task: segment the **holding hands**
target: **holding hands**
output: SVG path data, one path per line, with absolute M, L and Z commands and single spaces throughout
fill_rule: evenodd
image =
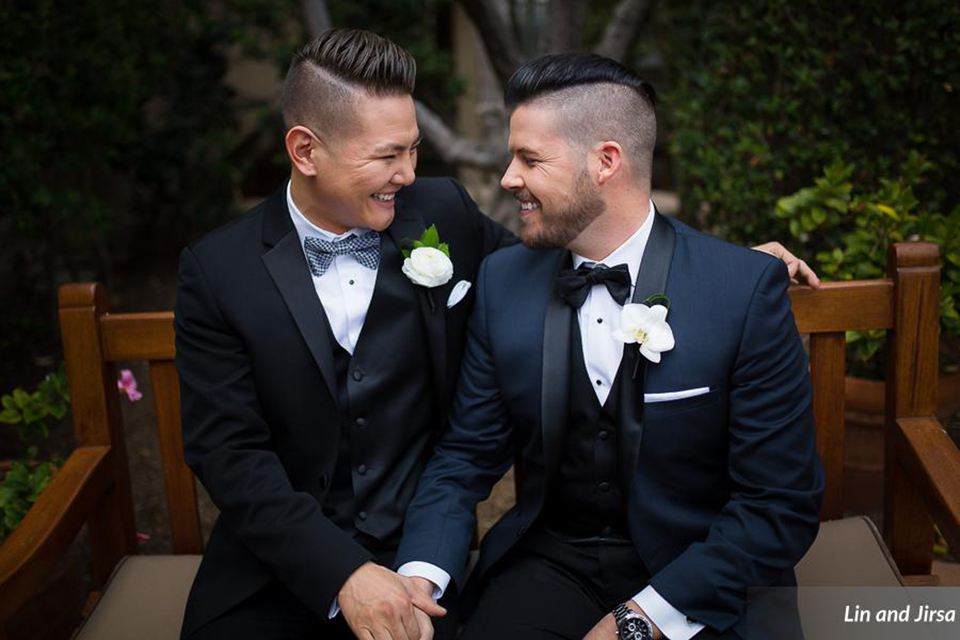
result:
M 362 640 L 430 640 L 434 637 L 430 616 L 441 617 L 447 612 L 432 599 L 433 584 L 423 578 L 407 578 L 369 561 L 355 571 L 345 582 L 338 595 L 338 602 L 347 623 L 355 635 Z

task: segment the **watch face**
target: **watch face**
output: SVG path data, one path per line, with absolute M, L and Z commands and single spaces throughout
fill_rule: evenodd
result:
M 621 638 L 625 640 L 650 640 L 652 637 L 651 628 L 640 618 L 629 618 L 621 622 L 619 630 Z

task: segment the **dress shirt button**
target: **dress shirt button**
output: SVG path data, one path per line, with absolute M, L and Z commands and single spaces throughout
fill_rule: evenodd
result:
M 355 421 L 356 426 L 360 428 L 364 428 L 366 425 L 366 420 L 363 418 L 357 418 Z
M 350 281 L 349 279 L 349 284 L 352 285 L 356 284 L 355 283 L 355 282 L 352 278 Z
M 359 369 L 355 369 L 352 374 L 352 378 L 356 381 L 358 382 L 362 380 L 364 376 L 364 373 Z
M 597 321 L 598 324 L 602 324 L 603 323 L 603 319 L 602 318 L 598 318 Z
M 363 511 L 358 512 L 358 517 L 361 521 L 365 521 L 367 518 L 367 512 Z
M 360 464 L 357 469 L 358 474 L 361 475 L 365 475 L 367 468 L 365 464 Z
M 598 434 L 599 439 L 604 441 L 608 440 L 609 436 L 609 431 L 605 430 L 601 430 Z
M 598 386 L 602 386 L 602 382 L 599 378 L 598 380 L 597 378 L 596 383 Z
M 610 483 L 606 482 L 602 482 L 599 484 L 599 488 L 601 492 L 608 492 L 611 488 L 611 487 Z

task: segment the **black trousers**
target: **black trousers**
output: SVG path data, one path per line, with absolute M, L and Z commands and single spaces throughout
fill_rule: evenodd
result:
M 218 617 L 204 625 L 190 636 L 189 640 L 350 640 L 356 638 L 340 613 L 332 620 L 319 616 L 294 595 L 281 581 L 273 580 L 253 595 Z M 456 631 L 458 614 L 456 594 L 450 588 L 440 603 L 449 610 L 446 617 L 433 619 L 436 640 L 453 640 Z M 391 569 L 396 552 L 396 546 L 385 549 L 377 549 L 374 539 L 358 534 L 361 542 L 375 554 L 374 561 Z
M 461 640 L 555 640 L 560 639 L 579 640 L 619 603 L 629 600 L 646 585 L 649 575 L 630 540 L 619 538 L 570 538 L 541 527 L 533 530 L 494 568 L 486 579 L 478 604 L 466 624 Z M 712 638 L 735 639 L 739 637 L 731 631 L 720 636 L 708 628 L 695 637 L 702 639 Z

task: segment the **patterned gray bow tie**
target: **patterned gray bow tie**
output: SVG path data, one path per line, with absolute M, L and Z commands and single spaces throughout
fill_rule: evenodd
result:
M 351 255 L 363 266 L 372 270 L 377 269 L 380 259 L 380 233 L 375 231 L 369 231 L 360 236 L 352 235 L 346 238 L 334 241 L 309 236 L 304 239 L 304 248 L 311 273 L 315 276 L 322 276 L 332 263 L 335 256 L 340 255 Z

